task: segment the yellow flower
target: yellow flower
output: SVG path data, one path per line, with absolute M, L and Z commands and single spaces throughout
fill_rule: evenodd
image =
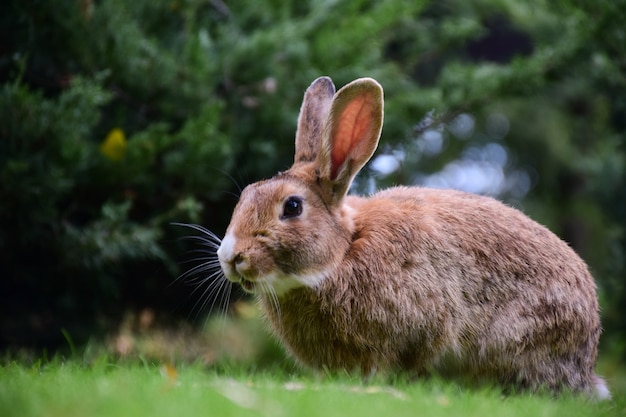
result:
M 108 134 L 105 139 L 100 146 L 100 152 L 104 155 L 111 160 L 116 161 L 123 159 L 126 149 L 127 143 L 124 132 L 118 128 L 113 128 Z

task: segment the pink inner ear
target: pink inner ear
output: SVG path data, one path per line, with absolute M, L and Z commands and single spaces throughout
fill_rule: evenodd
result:
M 355 148 L 362 140 L 368 138 L 367 131 L 372 129 L 372 122 L 371 107 L 368 102 L 368 96 L 365 95 L 354 99 L 346 106 L 336 120 L 332 139 L 331 168 L 331 178 L 336 179 L 339 168 L 344 164 L 351 150 Z

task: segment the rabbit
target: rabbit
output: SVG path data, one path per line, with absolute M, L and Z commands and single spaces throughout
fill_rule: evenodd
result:
M 462 375 L 489 381 L 507 389 L 555 392 L 572 391 L 603 399 L 611 397 L 605 381 L 593 373 L 601 329 L 595 283 L 585 263 L 563 240 L 519 211 L 492 198 L 451 190 L 398 186 L 364 197 L 347 195 L 352 180 L 376 151 L 383 123 L 383 89 L 373 78 L 360 78 L 336 91 L 330 77 L 319 77 L 306 90 L 297 123 L 294 163 L 289 170 L 248 186 L 242 192 L 216 256 L 225 277 L 257 297 L 273 333 L 298 363 L 314 369 L 355 371 L 367 377 L 376 373 L 409 373 L 417 377 L 444 371 L 452 362 Z

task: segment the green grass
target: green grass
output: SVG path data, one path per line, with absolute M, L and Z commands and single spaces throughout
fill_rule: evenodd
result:
M 358 379 L 346 376 L 316 377 L 303 373 L 291 374 L 283 370 L 250 371 L 235 367 L 218 369 L 197 365 L 181 365 L 178 369 L 140 362 L 123 363 L 102 358 L 89 365 L 77 360 L 54 360 L 50 363 L 31 365 L 8 361 L 0 370 L 0 417 L 58 416 L 178 416 L 321 416 L 325 417 L 366 416 L 508 416 L 626 416 L 626 384 L 614 366 L 605 366 L 611 371 L 610 381 L 614 400 L 595 403 L 580 397 L 567 396 L 556 399 L 545 396 L 525 394 L 505 397 L 495 390 L 462 387 L 452 382 L 434 380 L 411 383 L 406 381 L 361 383 Z

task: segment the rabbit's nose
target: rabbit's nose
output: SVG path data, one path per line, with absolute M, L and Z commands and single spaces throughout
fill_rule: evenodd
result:
M 241 276 L 245 276 L 250 274 L 252 269 L 248 257 L 241 253 L 237 253 L 232 260 L 232 264 L 234 268 Z

